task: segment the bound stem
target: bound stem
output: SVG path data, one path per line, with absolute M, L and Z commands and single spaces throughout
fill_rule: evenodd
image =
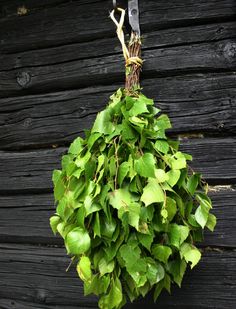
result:
M 139 65 L 135 63 L 130 63 L 126 68 L 126 77 L 125 88 L 128 93 L 132 93 L 134 89 L 136 89 L 140 87 L 140 77 L 141 65 Z M 132 31 L 131 37 L 128 48 L 130 57 L 137 57 L 141 58 L 141 41 L 139 36 L 133 32 Z

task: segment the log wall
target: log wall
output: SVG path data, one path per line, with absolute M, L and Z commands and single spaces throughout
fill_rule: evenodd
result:
M 96 297 L 83 297 L 82 285 L 73 269 L 66 271 L 69 261 L 60 238 L 52 236 L 48 221 L 54 210 L 51 176 L 52 170 L 60 166 L 60 158 L 72 140 L 92 124 L 98 111 L 104 108 L 112 92 L 124 83 L 124 63 L 114 26 L 108 16 L 112 1 L 78 0 L 69 1 L 63 0 L 0 0 L 0 309 L 80 309 L 97 308 Z M 201 172 L 210 185 L 210 192 L 218 222 L 215 233 L 206 232 L 202 245 L 203 259 L 193 271 L 187 273 L 181 289 L 174 287 L 171 296 L 164 293 L 155 306 L 150 297 L 125 307 L 129 309 L 135 308 L 192 309 L 232 309 L 236 307 L 236 203 L 236 119 L 236 9 L 234 0 L 183 0 L 179 1 L 163 0 L 140 1 L 144 65 L 142 75 L 142 85 L 146 95 L 154 98 L 156 105 L 170 116 L 174 127 L 168 134 L 181 139 L 181 149 L 193 154 L 193 167 Z

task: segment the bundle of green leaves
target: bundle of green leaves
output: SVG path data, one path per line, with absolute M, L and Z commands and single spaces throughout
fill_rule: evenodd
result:
M 210 213 L 211 201 L 207 194 L 207 184 L 201 180 L 201 176 L 189 169 L 187 162 L 192 159 L 190 155 L 178 150 L 179 143 L 167 138 L 164 132 L 171 127 L 168 117 L 155 108 L 153 100 L 149 99 L 139 92 L 131 96 L 126 95 L 124 89 L 119 89 L 110 99 L 108 106 L 98 114 L 91 130 L 87 132 L 85 140 L 78 136 L 70 146 L 68 152 L 62 159 L 62 170 L 55 170 L 53 174 L 54 193 L 57 204 L 56 213 L 50 220 L 52 230 L 59 233 L 64 239 L 66 250 L 76 264 L 79 277 L 83 280 L 85 295 L 93 293 L 99 296 L 99 308 L 105 309 L 122 308 L 128 298 L 132 301 L 140 296 L 144 296 L 153 288 L 155 301 L 163 288 L 170 292 L 171 282 L 180 285 L 188 263 L 192 269 L 200 260 L 201 254 L 194 244 L 197 240 L 201 242 L 204 226 L 213 231 L 216 221 L 215 216 Z

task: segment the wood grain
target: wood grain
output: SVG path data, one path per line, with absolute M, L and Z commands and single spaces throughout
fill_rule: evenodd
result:
M 64 54 L 64 61 L 59 63 L 55 63 L 51 65 L 35 66 L 30 65 L 26 67 L 0 71 L 0 97 L 29 94 L 57 90 L 71 89 L 100 84 L 108 84 L 112 82 L 124 80 L 124 63 L 122 55 L 108 55 L 85 59 L 76 59 L 71 61 L 67 59 L 67 54 Z M 175 75 L 192 72 L 221 71 L 234 71 L 236 67 L 236 42 L 234 38 L 219 41 L 169 47 L 156 49 L 144 50 L 143 57 L 146 60 L 143 67 L 143 76 L 166 76 Z
M 105 107 L 111 94 L 119 87 L 124 85 L 124 62 L 113 23 L 107 16 L 112 7 L 112 0 L 82 0 L 78 1 L 56 0 L 11 0 L 0 0 L 0 203 L 0 309 L 82 309 L 97 308 L 97 299 L 93 296 L 84 298 L 82 285 L 73 268 L 69 272 L 65 272 L 70 260 L 66 255 L 61 239 L 52 235 L 48 220 L 54 210 L 51 175 L 53 169 L 59 168 L 62 154 L 66 152 L 68 144 L 85 129 L 90 127 L 95 118 L 96 113 Z M 174 288 L 171 296 L 164 293 L 155 306 L 150 296 L 133 304 L 128 304 L 124 309 L 156 308 L 171 309 L 234 309 L 236 301 L 235 293 L 236 283 L 235 271 L 236 265 L 236 209 L 235 205 L 236 193 L 236 141 L 234 137 L 236 130 L 236 45 L 235 0 L 184 0 L 180 1 L 162 0 L 140 1 L 140 20 L 143 37 L 143 56 L 145 60 L 141 79 L 144 93 L 155 100 L 155 105 L 170 116 L 173 126 L 168 134 L 180 137 L 182 150 L 193 154 L 192 167 L 201 172 L 211 185 L 210 192 L 214 207 L 213 213 L 219 218 L 215 233 L 205 232 L 205 242 L 199 245 L 204 250 L 202 261 L 192 272 L 188 272 L 181 289 Z
M 49 244 L 63 244 L 61 238 L 53 235 L 49 225 L 49 219 L 55 211 L 55 208 L 52 194 L 26 194 L 28 195 L 6 196 L 0 196 L 0 242 L 23 243 L 34 243 Z M 205 240 L 201 245 L 205 246 L 222 247 L 236 247 L 236 208 L 235 204 L 236 194 L 236 190 L 234 187 L 226 186 L 217 186 L 211 188 L 210 193 L 213 203 L 213 213 L 218 217 L 218 222 L 214 233 L 207 231 L 205 233 Z
M 104 56 L 121 54 L 121 48 L 120 43 L 116 36 L 114 30 L 114 37 L 102 38 L 81 42 L 71 44 L 67 44 L 56 47 L 34 49 L 22 52 L 7 53 L 7 54 L 0 52 L 1 70 L 5 70 L 20 69 L 26 67 L 42 66 L 51 65 L 59 63 L 92 58 Z M 154 30 L 153 29 L 142 35 L 142 49 L 147 50 L 151 48 L 166 48 L 175 46 L 197 44 L 207 42 L 216 42 L 222 40 L 235 38 L 236 26 L 234 22 L 211 23 L 209 24 L 197 25 L 186 27 L 171 28 Z
M 115 30 L 111 21 L 108 17 L 109 12 L 112 8 L 112 1 L 106 1 L 85 0 L 77 1 L 59 1 L 55 0 L 51 1 L 43 0 L 42 5 L 32 0 L 26 0 L 25 5 L 28 10 L 27 14 L 21 16 L 16 12 L 22 4 L 16 1 L 12 2 L 4 0 L 2 6 L 2 17 L 0 20 L 0 36 L 2 39 L 0 45 L 2 51 L 7 52 L 12 52 L 56 46 L 78 42 L 91 40 L 97 38 L 115 36 Z M 157 28 L 168 28 L 182 25 L 197 24 L 212 21 L 219 21 L 232 19 L 235 15 L 234 4 L 234 0 L 221 0 L 195 1 L 184 0 L 180 3 L 169 0 L 161 0 L 159 1 L 152 0 L 140 3 L 141 28 L 143 32 Z M 114 31 L 110 32 L 113 27 Z
M 66 142 L 70 142 L 86 128 L 89 128 L 94 120 L 97 112 L 105 108 L 111 94 L 122 84 L 117 83 L 111 86 L 99 86 L 76 90 L 57 92 L 0 99 L 0 149 L 13 149 L 25 147 L 34 147 L 43 145 L 62 144 Z M 155 78 L 144 80 L 142 83 L 144 93 L 155 100 L 156 106 L 169 115 L 173 125 L 173 129 L 168 132 L 172 133 L 197 132 L 211 134 L 234 134 L 236 131 L 236 88 L 235 90 L 236 76 L 234 73 L 220 73 L 216 74 L 210 73 L 206 74 L 198 74 L 164 78 Z
M 52 248 L 23 245 L 18 245 L 2 244 L 0 250 L 0 287 L 5 286 L 0 291 L 0 297 L 6 305 L 5 299 L 14 299 L 18 302 L 29 302 L 34 303 L 40 307 L 44 305 L 49 306 L 62 305 L 76 307 L 79 303 L 79 308 L 88 307 L 97 307 L 95 297 L 84 297 L 81 283 L 73 269 L 66 273 L 65 271 L 70 259 L 66 257 L 64 249 L 52 247 Z M 177 288 L 173 288 L 171 296 L 165 294 L 160 297 L 158 303 L 161 308 L 173 308 L 173 304 L 178 308 L 223 309 L 221 308 L 232 309 L 236 300 L 234 292 L 235 286 L 235 272 L 231 271 L 236 267 L 236 251 L 211 251 L 204 253 L 200 263 L 192 272 L 188 271 L 181 289 Z M 128 308 L 143 308 L 144 304 L 150 308 L 156 308 L 150 296 L 143 301 L 124 307 Z M 13 304 L 8 309 L 14 308 Z
M 0 155 L 1 159 L 0 164 L 0 192 L 5 194 L 7 193 L 32 192 L 52 191 L 52 184 L 51 177 L 53 169 L 58 169 L 60 166 L 61 156 L 66 152 L 66 148 L 58 148 L 56 149 L 46 149 L 16 152 L 0 151 Z M 236 150 L 234 138 L 206 138 L 204 139 L 199 138 L 195 139 L 184 139 L 181 141 L 182 145 L 180 149 L 192 154 L 194 160 L 191 166 L 196 170 L 202 173 L 204 177 L 209 183 L 214 184 L 235 183 L 236 179 L 235 152 Z

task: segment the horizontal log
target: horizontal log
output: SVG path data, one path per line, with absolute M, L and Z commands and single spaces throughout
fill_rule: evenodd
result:
M 94 57 L 98 57 L 112 55 L 121 53 L 121 47 L 119 41 L 115 36 L 110 38 L 106 38 L 98 39 L 86 42 L 81 42 L 72 44 L 68 44 L 57 47 L 46 48 L 42 49 L 35 49 L 27 51 L 0 55 L 1 66 L 1 70 L 5 70 L 18 69 L 26 67 L 43 66 L 51 65 L 61 63 L 67 61 L 67 62 L 76 60 L 87 59 Z M 174 28 L 166 29 L 153 30 L 142 35 L 142 47 L 144 51 L 150 48 L 162 48 L 181 45 L 189 45 L 194 43 L 213 42 L 225 39 L 231 39 L 235 38 L 236 26 L 235 22 L 226 22 L 222 23 L 217 23 Z
M 0 242 L 43 244 L 63 244 L 61 238 L 53 235 L 49 225 L 49 218 L 55 212 L 55 208 L 52 194 L 40 194 L 28 195 L 7 196 L 0 196 Z M 236 193 L 236 189 L 229 186 L 225 186 L 217 187 L 211 187 L 210 194 L 213 204 L 213 213 L 218 217 L 218 222 L 214 234 L 206 230 L 203 246 L 212 246 L 217 247 L 221 246 L 226 247 L 236 247 L 236 209 L 235 205 Z
M 14 149 L 23 147 L 58 144 L 70 142 L 86 128 L 89 128 L 94 120 L 97 112 L 103 109 L 106 105 L 111 94 L 121 85 L 117 84 L 112 86 L 104 86 L 52 93 L 0 99 L 0 149 Z M 144 80 L 142 84 L 144 88 L 143 92 L 150 97 L 154 98 L 156 105 L 169 115 L 173 125 L 173 129 L 169 133 L 198 132 L 205 132 L 213 134 L 222 133 L 236 133 L 236 124 L 234 120 L 236 116 L 236 90 L 234 86 L 236 81 L 236 75 L 233 73 L 219 73 L 217 74 L 198 74 L 175 77 L 150 79 Z
M 64 272 L 69 262 L 69 258 L 65 256 L 64 249 L 58 248 L 54 248 L 38 247 L 26 245 L 1 245 L 0 252 L 0 285 L 5 287 L 0 292 L 0 299 L 8 299 L 33 303 L 38 304 L 38 308 L 56 305 L 91 307 L 97 307 L 97 300 L 94 296 L 84 297 L 81 283 L 72 267 L 68 273 Z M 192 272 L 188 271 L 184 279 L 183 284 L 181 289 L 173 287 L 172 295 L 163 294 L 158 301 L 159 307 L 164 308 L 182 308 L 219 309 L 223 308 L 228 309 L 233 309 L 236 299 L 234 291 L 236 287 L 235 272 L 232 271 L 236 266 L 236 251 L 211 251 L 203 253 L 203 257 L 199 265 Z M 147 297 L 145 301 L 141 301 L 132 305 L 128 305 L 124 308 L 143 308 L 144 304 L 151 308 L 156 308 L 152 301 L 151 297 Z M 14 308 L 12 304 L 9 308 Z
M 28 191 L 35 192 L 48 191 L 52 189 L 52 182 L 51 180 L 52 170 L 60 167 L 61 156 L 66 152 L 66 148 L 59 148 L 55 149 L 47 149 L 17 152 L 0 151 L 0 155 L 1 159 L 0 164 L 0 192 L 5 194 L 12 192 L 17 193 L 21 190 L 25 192 Z M 235 145 L 236 141 L 234 138 L 211 138 L 203 139 L 183 139 L 181 150 L 191 153 L 194 160 L 191 164 L 192 167 L 203 174 L 204 178 L 212 184 L 216 184 L 235 183 L 236 179 L 235 153 L 236 149 Z
M 28 0 L 24 3 L 26 11 L 19 11 L 21 5 L 16 1 L 4 1 L 2 5 L 2 19 L 0 19 L 0 35 L 1 39 L 0 46 L 2 51 L 11 52 L 62 45 L 68 43 L 72 43 L 111 36 L 111 30 L 114 26 L 108 16 L 108 12 L 112 5 L 106 1 L 85 0 L 79 1 L 43 1 L 41 5 L 32 0 Z M 181 1 L 181 6 L 179 3 L 168 0 L 163 0 L 157 1 L 154 0 L 140 3 L 140 12 L 141 26 L 143 33 L 149 29 L 162 28 L 167 27 L 200 23 L 206 21 L 229 19 L 235 17 L 234 1 L 230 0 L 216 1 L 218 0 L 199 1 L 187 0 Z
M 30 66 L 3 71 L 0 71 L 0 97 L 21 95 L 42 92 L 76 88 L 92 85 L 97 85 L 103 83 L 110 84 L 111 82 L 124 80 L 124 62 L 121 55 L 111 55 L 95 57 L 94 58 L 68 61 L 66 53 L 64 56 L 64 62 L 38 66 Z M 232 71 L 236 69 L 236 43 L 235 39 L 228 39 L 215 42 L 194 44 L 164 48 L 145 50 L 143 56 L 146 60 L 143 67 L 144 77 L 152 75 L 155 76 L 176 75 L 188 72 L 225 71 L 225 70 Z
M 67 305 L 50 305 L 39 303 L 33 302 L 35 303 L 23 301 L 19 300 L 11 299 L 0 299 L 0 303 L 1 309 L 13 309 L 17 308 L 18 309 L 88 309 L 92 307 L 88 307 L 77 305 L 73 306 Z
M 24 2 L 20 4 L 18 0 L 10 0 L 12 1 L 5 0 L 1 0 L 1 4 L 0 19 L 12 17 L 17 15 L 20 16 L 25 15 L 30 12 L 33 11 L 46 8 L 47 7 L 52 7 L 60 4 L 64 2 L 66 1 L 64 0 L 41 0 L 40 2 L 36 2 L 31 0 L 24 0 Z M 21 9 L 24 8 L 26 9 L 26 11 Z

